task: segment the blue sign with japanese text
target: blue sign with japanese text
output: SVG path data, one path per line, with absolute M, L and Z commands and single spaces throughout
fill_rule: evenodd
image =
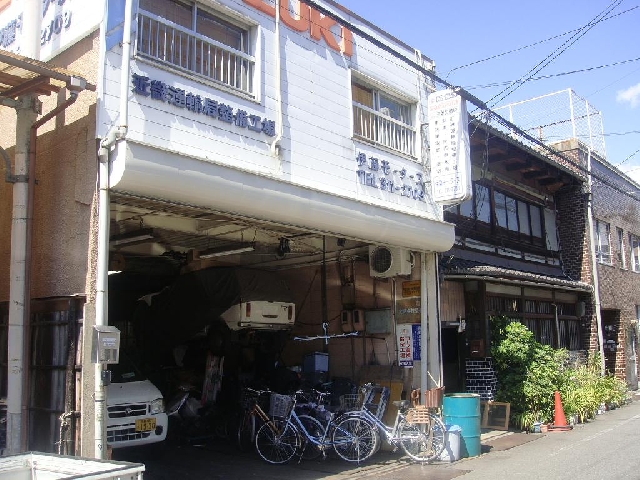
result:
M 421 324 L 412 324 L 412 330 L 413 352 L 413 361 L 421 361 Z
M 132 89 L 133 93 L 156 100 L 165 102 L 192 112 L 204 115 L 217 120 L 256 132 L 260 132 L 272 137 L 276 135 L 275 121 L 263 118 L 258 115 L 250 114 L 246 111 L 241 109 L 234 109 L 232 106 L 207 97 L 203 97 L 170 85 L 158 80 L 153 80 L 145 76 L 132 73 Z

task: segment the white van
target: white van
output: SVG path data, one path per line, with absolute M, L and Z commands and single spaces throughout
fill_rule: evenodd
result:
M 138 304 L 135 316 L 138 327 L 138 334 L 145 343 L 154 347 L 145 353 L 150 357 L 165 352 L 170 352 L 178 345 L 184 344 L 203 332 L 212 324 L 222 319 L 229 329 L 235 331 L 243 329 L 270 330 L 287 330 L 292 328 L 295 322 L 295 305 L 292 294 L 283 278 L 274 272 L 245 268 L 214 267 L 186 273 L 180 276 L 170 285 L 161 291 L 141 298 Z
M 119 364 L 110 366 L 113 381 L 106 387 L 107 401 L 107 444 L 112 448 L 129 447 L 154 443 L 164 441 L 167 435 L 168 417 L 165 408 L 164 399 L 159 389 L 139 372 L 128 358 L 121 351 Z
M 220 316 L 231 330 L 237 330 L 247 328 L 251 329 L 272 330 L 282 330 L 292 328 L 295 320 L 295 304 L 292 302 L 287 302 L 257 300 L 253 301 L 246 301 L 232 306 Z

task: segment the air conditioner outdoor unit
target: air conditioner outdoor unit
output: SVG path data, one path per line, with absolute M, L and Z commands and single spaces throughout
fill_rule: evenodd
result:
M 369 245 L 369 258 L 370 276 L 375 277 L 387 278 L 399 275 L 409 275 L 412 269 L 413 257 L 410 251 L 405 249 L 383 246 Z

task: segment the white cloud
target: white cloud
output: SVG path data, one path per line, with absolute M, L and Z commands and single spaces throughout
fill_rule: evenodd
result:
M 629 103 L 630 107 L 634 108 L 640 105 L 640 82 L 634 86 L 632 86 L 625 90 L 621 90 L 617 92 L 616 100 L 620 103 Z
M 632 169 L 627 171 L 626 174 L 633 180 L 637 183 L 640 184 L 640 167 L 636 167 Z

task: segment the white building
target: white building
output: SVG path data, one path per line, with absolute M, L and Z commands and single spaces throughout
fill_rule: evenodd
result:
M 419 317 L 427 362 L 415 362 L 416 374 L 401 368 L 400 388 L 425 387 L 428 372 L 437 384 L 440 373 L 436 253 L 450 249 L 454 240 L 454 226 L 442 221 L 442 208 L 431 199 L 427 145 L 421 126 L 426 123 L 427 97 L 433 86 L 425 75 L 390 53 L 390 49 L 431 70 L 432 61 L 330 0 L 309 6 L 296 0 L 283 0 L 277 10 L 269 0 L 213 0 L 195 1 L 155 0 L 100 1 L 60 0 L 43 4 L 40 59 L 82 74 L 96 86 L 96 93 L 84 92 L 74 106 L 38 131 L 38 166 L 36 172 L 31 299 L 32 311 L 67 315 L 83 325 L 80 380 L 73 411 L 81 411 L 77 454 L 101 456 L 102 435 L 95 434 L 94 373 L 89 349 L 93 324 L 117 324 L 123 348 L 130 340 L 122 303 L 112 303 L 129 286 L 113 290 L 107 278 L 107 270 L 158 272 L 175 264 L 184 272 L 215 265 L 241 265 L 280 271 L 288 279 L 297 302 L 295 334 L 336 338 L 287 344 L 283 354 L 294 364 L 310 351 L 327 350 L 331 375 L 356 379 L 372 357 L 382 364 L 399 364 L 396 340 L 396 302 L 404 293 L 399 281 L 407 281 L 408 297 L 422 297 Z M 340 336 L 354 328 L 340 324 L 341 311 L 385 311 L 379 336 L 386 345 Z M 29 3 L 14 1 L 0 13 L 3 48 L 20 54 Z M 0 269 L 8 273 L 11 260 L 10 215 L 2 215 Z M 51 435 L 57 435 L 56 420 L 65 388 L 59 387 L 49 405 Z M 371 245 L 387 246 L 386 265 L 367 264 Z M 0 189 L 4 212 L 11 208 L 11 185 L 4 183 Z M 0 280 L 0 301 L 11 303 L 7 273 Z M 29 437 L 40 420 L 36 405 L 29 404 Z M 48 300 L 80 299 L 77 313 Z M 13 136 L 7 134 L 3 147 L 11 150 Z M 52 107 L 46 99 L 43 113 Z

